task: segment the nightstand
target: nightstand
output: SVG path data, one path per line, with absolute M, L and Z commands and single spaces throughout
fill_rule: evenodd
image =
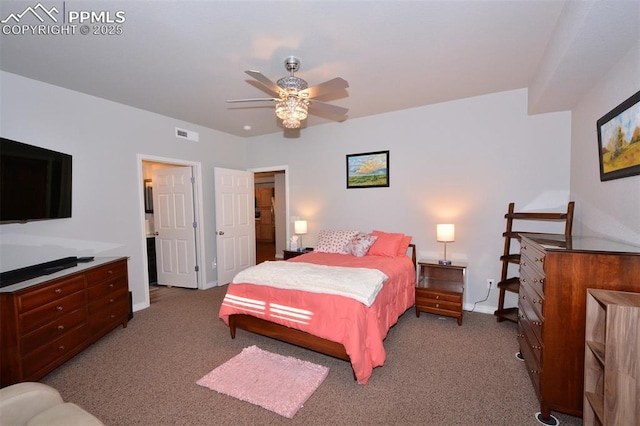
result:
M 313 248 L 306 248 L 301 251 L 299 251 L 283 250 L 283 259 L 286 260 L 299 256 L 303 254 L 308 253 L 313 251 Z
M 418 260 L 419 272 L 419 277 L 416 287 L 416 300 L 415 304 L 416 312 L 416 316 L 419 317 L 421 312 L 425 312 L 438 315 L 457 318 L 458 325 L 462 325 L 463 313 L 463 296 L 466 273 L 466 263 L 458 262 L 454 262 L 450 265 L 440 265 L 437 260 Z

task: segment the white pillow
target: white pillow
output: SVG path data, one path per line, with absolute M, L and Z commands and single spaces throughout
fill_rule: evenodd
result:
M 358 234 L 358 231 L 352 230 L 323 230 L 319 232 L 318 242 L 314 250 L 315 252 L 349 254 L 349 253 L 345 248 L 350 241 Z

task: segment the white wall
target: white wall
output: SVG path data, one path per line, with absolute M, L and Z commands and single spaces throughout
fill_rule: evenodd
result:
M 281 133 L 250 139 L 248 154 L 249 167 L 265 167 L 287 164 L 290 185 L 290 214 L 308 220 L 309 235 L 305 235 L 305 245 L 314 246 L 321 229 L 355 229 L 366 231 L 375 229 L 411 234 L 421 256 L 436 259 L 442 257 L 442 244 L 435 241 L 435 224 L 443 222 L 456 223 L 456 241 L 448 246 L 448 257 L 468 261 L 468 284 L 464 300 L 468 308 L 487 295 L 486 278 L 499 279 L 505 224 L 504 215 L 510 202 L 515 202 L 518 211 L 563 211 L 569 199 L 570 116 L 569 112 L 527 116 L 527 90 L 511 91 L 304 129 L 298 139 L 285 138 Z M 346 189 L 345 154 L 390 150 L 390 188 Z M 475 309 L 492 313 L 497 303 L 497 291 L 492 291 L 488 300 Z M 546 230 L 557 232 L 563 231 L 547 223 Z
M 583 97 L 579 104 L 574 108 L 572 118 L 571 170 L 571 193 L 576 202 L 578 220 L 573 229 L 582 235 L 603 236 L 640 246 L 640 175 L 602 182 L 600 180 L 596 121 L 640 89 L 640 41 L 619 63 L 615 64 L 607 75 Z
M 3 71 L 0 75 L 0 134 L 4 137 L 73 155 L 73 195 L 72 218 L 19 224 L 4 224 L 0 226 L 0 271 L 6 271 L 67 256 L 129 256 L 129 284 L 133 293 L 134 309 L 144 308 L 148 302 L 146 298 L 144 219 L 139 154 L 201 163 L 204 216 L 200 224 L 204 229 L 205 237 L 202 267 L 205 282 L 216 282 L 216 273 L 209 268 L 215 255 L 214 200 L 213 166 L 244 169 L 246 165 L 246 140 L 216 131 L 11 74 Z M 175 138 L 175 126 L 200 132 L 200 142 L 194 142 Z

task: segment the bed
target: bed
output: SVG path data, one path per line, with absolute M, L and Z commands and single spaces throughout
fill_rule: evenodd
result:
M 351 362 L 355 379 L 361 384 L 367 383 L 375 367 L 383 365 L 387 357 L 383 343 L 390 328 L 397 323 L 399 317 L 415 303 L 416 260 L 415 245 L 410 243 L 412 237 L 401 234 L 392 234 L 375 231 L 370 234 L 357 233 L 352 236 L 354 240 L 364 235 L 371 237 L 373 241 L 365 252 L 341 252 L 342 240 L 334 238 L 332 248 L 325 249 L 322 230 L 316 250 L 285 261 L 266 262 L 251 268 L 268 267 L 287 267 L 296 272 L 301 268 L 312 268 L 336 271 L 338 275 L 347 275 L 346 271 L 378 272 L 386 277 L 373 298 L 339 293 L 325 293 L 306 287 L 300 289 L 287 286 L 272 286 L 269 277 L 265 278 L 264 282 L 242 282 L 250 275 L 239 274 L 229 286 L 218 315 L 230 328 L 231 337 L 235 338 L 237 328 L 270 337 Z M 353 279 L 344 286 L 349 290 L 364 286 L 364 281 Z M 308 275 L 304 273 L 297 276 L 315 280 L 322 281 L 319 275 Z M 389 240 L 388 236 L 393 236 L 394 244 L 379 244 Z M 395 244 L 398 235 L 402 236 L 399 243 Z

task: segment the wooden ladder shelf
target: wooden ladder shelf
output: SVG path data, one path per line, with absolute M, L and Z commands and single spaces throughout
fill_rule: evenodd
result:
M 514 221 L 565 221 L 564 237 L 567 238 L 571 236 L 574 210 L 574 201 L 568 203 L 566 212 L 555 213 L 543 212 L 515 212 L 515 205 L 513 202 L 509 204 L 508 211 L 505 215 L 506 223 L 506 230 L 503 234 L 504 240 L 504 246 L 503 255 L 499 258 L 502 263 L 501 278 L 497 285 L 499 292 L 498 308 L 494 313 L 498 322 L 505 320 L 518 323 L 518 306 L 505 308 L 505 300 L 506 292 L 519 293 L 520 283 L 520 277 L 516 275 L 510 276 L 510 265 L 520 265 L 520 253 L 511 253 L 511 243 L 513 239 L 519 240 L 519 233 L 536 234 L 536 232 L 518 231 L 514 229 Z

